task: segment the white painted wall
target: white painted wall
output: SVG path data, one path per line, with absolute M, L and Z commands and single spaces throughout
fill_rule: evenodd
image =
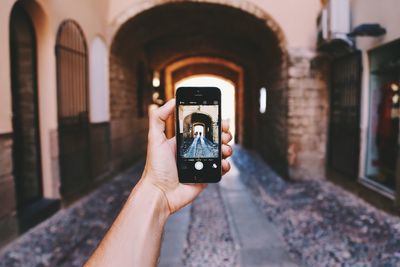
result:
M 102 39 L 98 35 L 93 41 L 91 45 L 90 52 L 89 72 L 90 72 L 90 122 L 96 123 L 108 121 L 110 117 L 109 112 L 109 80 L 108 57 L 108 50 L 106 45 Z
M 12 117 L 11 94 L 10 64 L 9 35 L 9 29 L 10 15 L 14 0 L 2 0 L 0 3 L 0 65 L 0 133 L 7 133 L 12 132 Z
M 379 23 L 387 30 L 387 34 L 381 37 L 376 38 L 372 37 L 357 37 L 357 47 L 362 50 L 368 50 L 394 40 L 400 37 L 400 19 L 399 15 L 400 5 L 400 1 L 396 0 L 349 0 L 351 1 L 352 23 L 353 27 L 363 23 Z
M 109 0 L 87 0 L 83 1 L 77 0 L 61 1 L 57 0 L 38 0 L 34 1 L 22 1 L 31 17 L 34 25 L 37 39 L 38 78 L 40 135 L 41 144 L 43 189 L 44 196 L 50 198 L 59 198 L 59 177 L 57 172 L 58 168 L 55 164 L 54 159 L 58 157 L 57 120 L 57 86 L 55 49 L 56 37 L 59 26 L 61 22 L 67 19 L 73 19 L 80 25 L 84 33 L 86 42 L 89 46 L 97 35 L 105 35 L 107 22 L 106 19 Z M 0 5 L 0 122 L 0 133 L 8 133 L 13 131 L 12 124 L 11 89 L 9 43 L 9 22 L 11 10 L 16 0 L 1 0 Z

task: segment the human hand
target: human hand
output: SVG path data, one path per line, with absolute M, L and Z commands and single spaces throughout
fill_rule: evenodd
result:
M 175 99 L 172 99 L 164 105 L 150 112 L 148 142 L 146 164 L 142 179 L 142 182 L 149 184 L 161 191 L 166 201 L 168 212 L 173 213 L 182 208 L 194 200 L 208 184 L 181 184 L 179 181 L 176 163 L 176 138 L 167 139 L 165 132 L 165 124 L 168 117 L 172 116 L 175 108 Z M 226 121 L 222 121 L 222 145 L 221 149 L 223 158 L 221 163 L 223 174 L 230 170 L 230 163 L 225 159 L 232 155 L 232 149 L 227 143 L 233 138 L 229 130 L 229 123 Z

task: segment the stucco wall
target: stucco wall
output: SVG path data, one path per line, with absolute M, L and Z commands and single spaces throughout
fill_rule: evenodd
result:
M 384 36 L 376 38 L 372 37 L 361 37 L 357 38 L 357 47 L 363 50 L 370 49 L 393 40 L 400 38 L 399 15 L 400 5 L 400 1 L 396 0 L 382 0 L 378 1 L 372 0 L 351 0 L 351 5 L 352 23 L 353 27 L 364 23 L 379 23 L 388 31 Z
M 58 28 L 61 22 L 66 19 L 71 19 L 76 20 L 83 30 L 88 48 L 95 36 L 104 36 L 106 31 L 106 16 L 108 4 L 108 0 L 96 0 L 80 1 L 76 0 L 68 1 L 61 1 L 39 0 L 37 1 L 20 1 L 31 16 L 35 28 L 37 40 L 38 74 L 39 110 L 40 132 L 42 156 L 43 183 L 44 195 L 51 198 L 58 197 L 58 169 L 53 167 L 57 160 L 50 156 L 56 154 L 58 143 L 56 139 L 51 136 L 57 128 L 57 111 L 56 60 L 54 50 Z M 9 49 L 9 19 L 12 8 L 16 1 L 12 0 L 5 0 L 0 3 L 0 56 L 3 60 L 0 63 L 0 104 L 0 133 L 7 133 L 12 132 L 12 118 L 11 95 Z
M 301 0 L 303 1 L 294 0 L 208 0 L 195 1 L 198 2 L 214 3 L 236 7 L 250 12 L 257 16 L 258 8 L 270 15 L 270 16 L 283 31 L 289 47 L 297 47 L 314 48 L 316 41 L 316 19 L 321 7 L 319 0 Z M 128 0 L 114 0 L 110 2 L 108 16 L 108 22 L 111 27 L 109 33 L 111 37 L 116 29 L 131 16 L 158 4 L 172 2 L 169 0 L 136 0 L 132 1 Z

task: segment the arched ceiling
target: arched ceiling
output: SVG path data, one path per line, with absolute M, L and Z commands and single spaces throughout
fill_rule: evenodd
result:
M 138 54 L 144 55 L 149 66 L 154 69 L 160 69 L 179 59 L 191 56 L 213 56 L 228 59 L 248 69 L 262 73 L 272 67 L 279 65 L 282 59 L 282 51 L 280 50 L 277 37 L 266 25 L 265 21 L 238 9 L 217 4 L 195 3 L 181 2 L 162 5 L 143 12 L 126 22 L 117 33 L 112 45 L 112 51 L 129 61 Z

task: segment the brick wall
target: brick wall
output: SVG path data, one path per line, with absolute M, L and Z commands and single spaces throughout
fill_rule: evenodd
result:
M 9 241 L 17 236 L 18 232 L 18 224 L 16 218 L 16 209 L 15 188 L 14 181 L 12 173 L 12 133 L 8 134 L 1 134 L 0 137 L 0 201 L 0 247 L 5 244 Z
M 38 113 L 37 104 L 37 93 L 35 73 L 36 63 L 33 51 L 31 37 L 21 28 L 16 37 L 12 38 L 13 48 L 11 51 L 12 66 L 12 76 L 11 74 L 13 107 L 14 151 L 14 173 L 17 179 L 19 195 L 23 197 L 17 200 L 21 204 L 25 204 L 26 200 L 37 197 L 41 195 L 41 186 L 40 182 L 41 176 L 41 168 L 39 148 Z
M 314 54 L 303 50 L 293 50 L 289 52 L 288 87 L 288 150 L 289 174 L 292 179 L 318 179 L 325 178 L 326 145 L 327 139 L 328 111 L 328 92 L 327 81 L 323 62 L 316 59 Z
M 288 123 L 287 112 L 288 114 L 288 107 L 287 74 L 286 62 L 283 62 L 282 65 L 271 70 L 267 75 L 267 81 L 264 86 L 267 91 L 267 106 L 265 114 L 261 114 L 257 108 L 259 130 L 258 132 L 259 136 L 258 149 L 261 154 L 274 169 L 282 176 L 287 177 L 288 173 L 287 157 L 288 137 L 287 131 Z M 255 98 L 255 99 L 259 100 L 259 90 Z M 255 103 L 257 107 L 259 107 L 259 103 Z
M 102 123 L 92 123 L 90 126 L 90 150 L 91 154 L 90 158 L 91 162 L 91 176 L 94 180 L 94 182 L 99 181 L 105 178 L 110 174 L 111 168 L 110 162 L 111 158 L 110 139 L 110 122 L 104 122 Z
M 114 170 L 118 170 L 127 166 L 137 159 L 144 155 L 146 149 L 147 139 L 148 120 L 146 116 L 141 117 L 138 115 L 137 100 L 137 64 L 127 63 L 114 53 L 110 59 L 110 110 L 111 120 L 110 124 L 111 132 L 111 154 Z

